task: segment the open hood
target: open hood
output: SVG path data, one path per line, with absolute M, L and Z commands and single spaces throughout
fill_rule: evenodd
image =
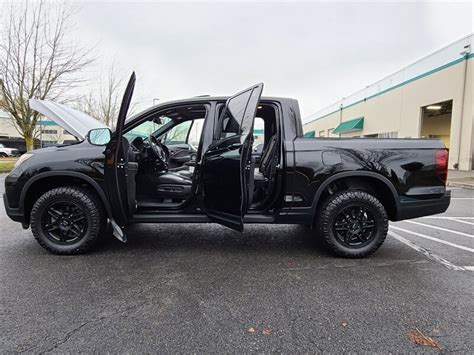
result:
M 103 128 L 107 127 L 103 123 L 92 117 L 80 111 L 68 107 L 64 105 L 49 101 L 33 99 L 29 99 L 29 104 L 32 109 L 40 113 L 60 126 L 79 139 L 84 140 L 90 129 L 97 128 Z

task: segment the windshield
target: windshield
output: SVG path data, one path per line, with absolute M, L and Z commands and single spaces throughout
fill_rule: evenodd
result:
M 4 145 L 0 143 L 0 148 L 5 148 L 5 146 Z
M 172 119 L 166 116 L 160 116 L 160 120 L 150 120 L 143 122 L 129 131 L 123 135 L 130 141 L 137 137 L 142 137 L 140 138 L 146 139 L 150 135 L 156 135 L 156 132 L 160 130 L 172 122 Z

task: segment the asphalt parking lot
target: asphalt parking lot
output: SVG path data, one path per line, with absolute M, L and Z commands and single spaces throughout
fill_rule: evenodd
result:
M 392 223 L 386 242 L 376 254 L 365 260 L 348 260 L 333 257 L 324 250 L 311 231 L 299 226 L 283 225 L 249 225 L 243 236 L 218 225 L 137 225 L 130 230 L 128 244 L 123 244 L 111 237 L 103 241 L 95 253 L 64 258 L 49 254 L 36 243 L 30 232 L 6 217 L 2 201 L 0 205 L 0 352 L 173 352 L 304 352 L 381 351 L 404 352 L 438 351 L 468 353 L 474 352 L 473 296 L 474 286 L 474 190 L 453 189 L 453 199 L 448 212 L 435 217 Z M 440 349 L 415 344 L 413 334 L 430 337 Z M 0 190 L 3 194 L 3 177 L 0 176 Z

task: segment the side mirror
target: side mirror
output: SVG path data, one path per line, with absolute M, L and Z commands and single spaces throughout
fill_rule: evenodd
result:
M 102 146 L 108 144 L 111 139 L 112 133 L 110 129 L 108 128 L 97 128 L 89 131 L 87 135 L 87 140 L 90 144 L 98 146 Z

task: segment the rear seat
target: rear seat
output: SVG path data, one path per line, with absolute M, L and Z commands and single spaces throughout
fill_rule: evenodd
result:
M 267 145 L 267 147 L 265 147 L 261 158 L 259 167 L 254 170 L 254 182 L 256 187 L 264 186 L 267 182 L 270 176 L 272 168 L 272 159 L 274 156 L 277 145 L 277 138 L 276 134 L 271 136 Z

